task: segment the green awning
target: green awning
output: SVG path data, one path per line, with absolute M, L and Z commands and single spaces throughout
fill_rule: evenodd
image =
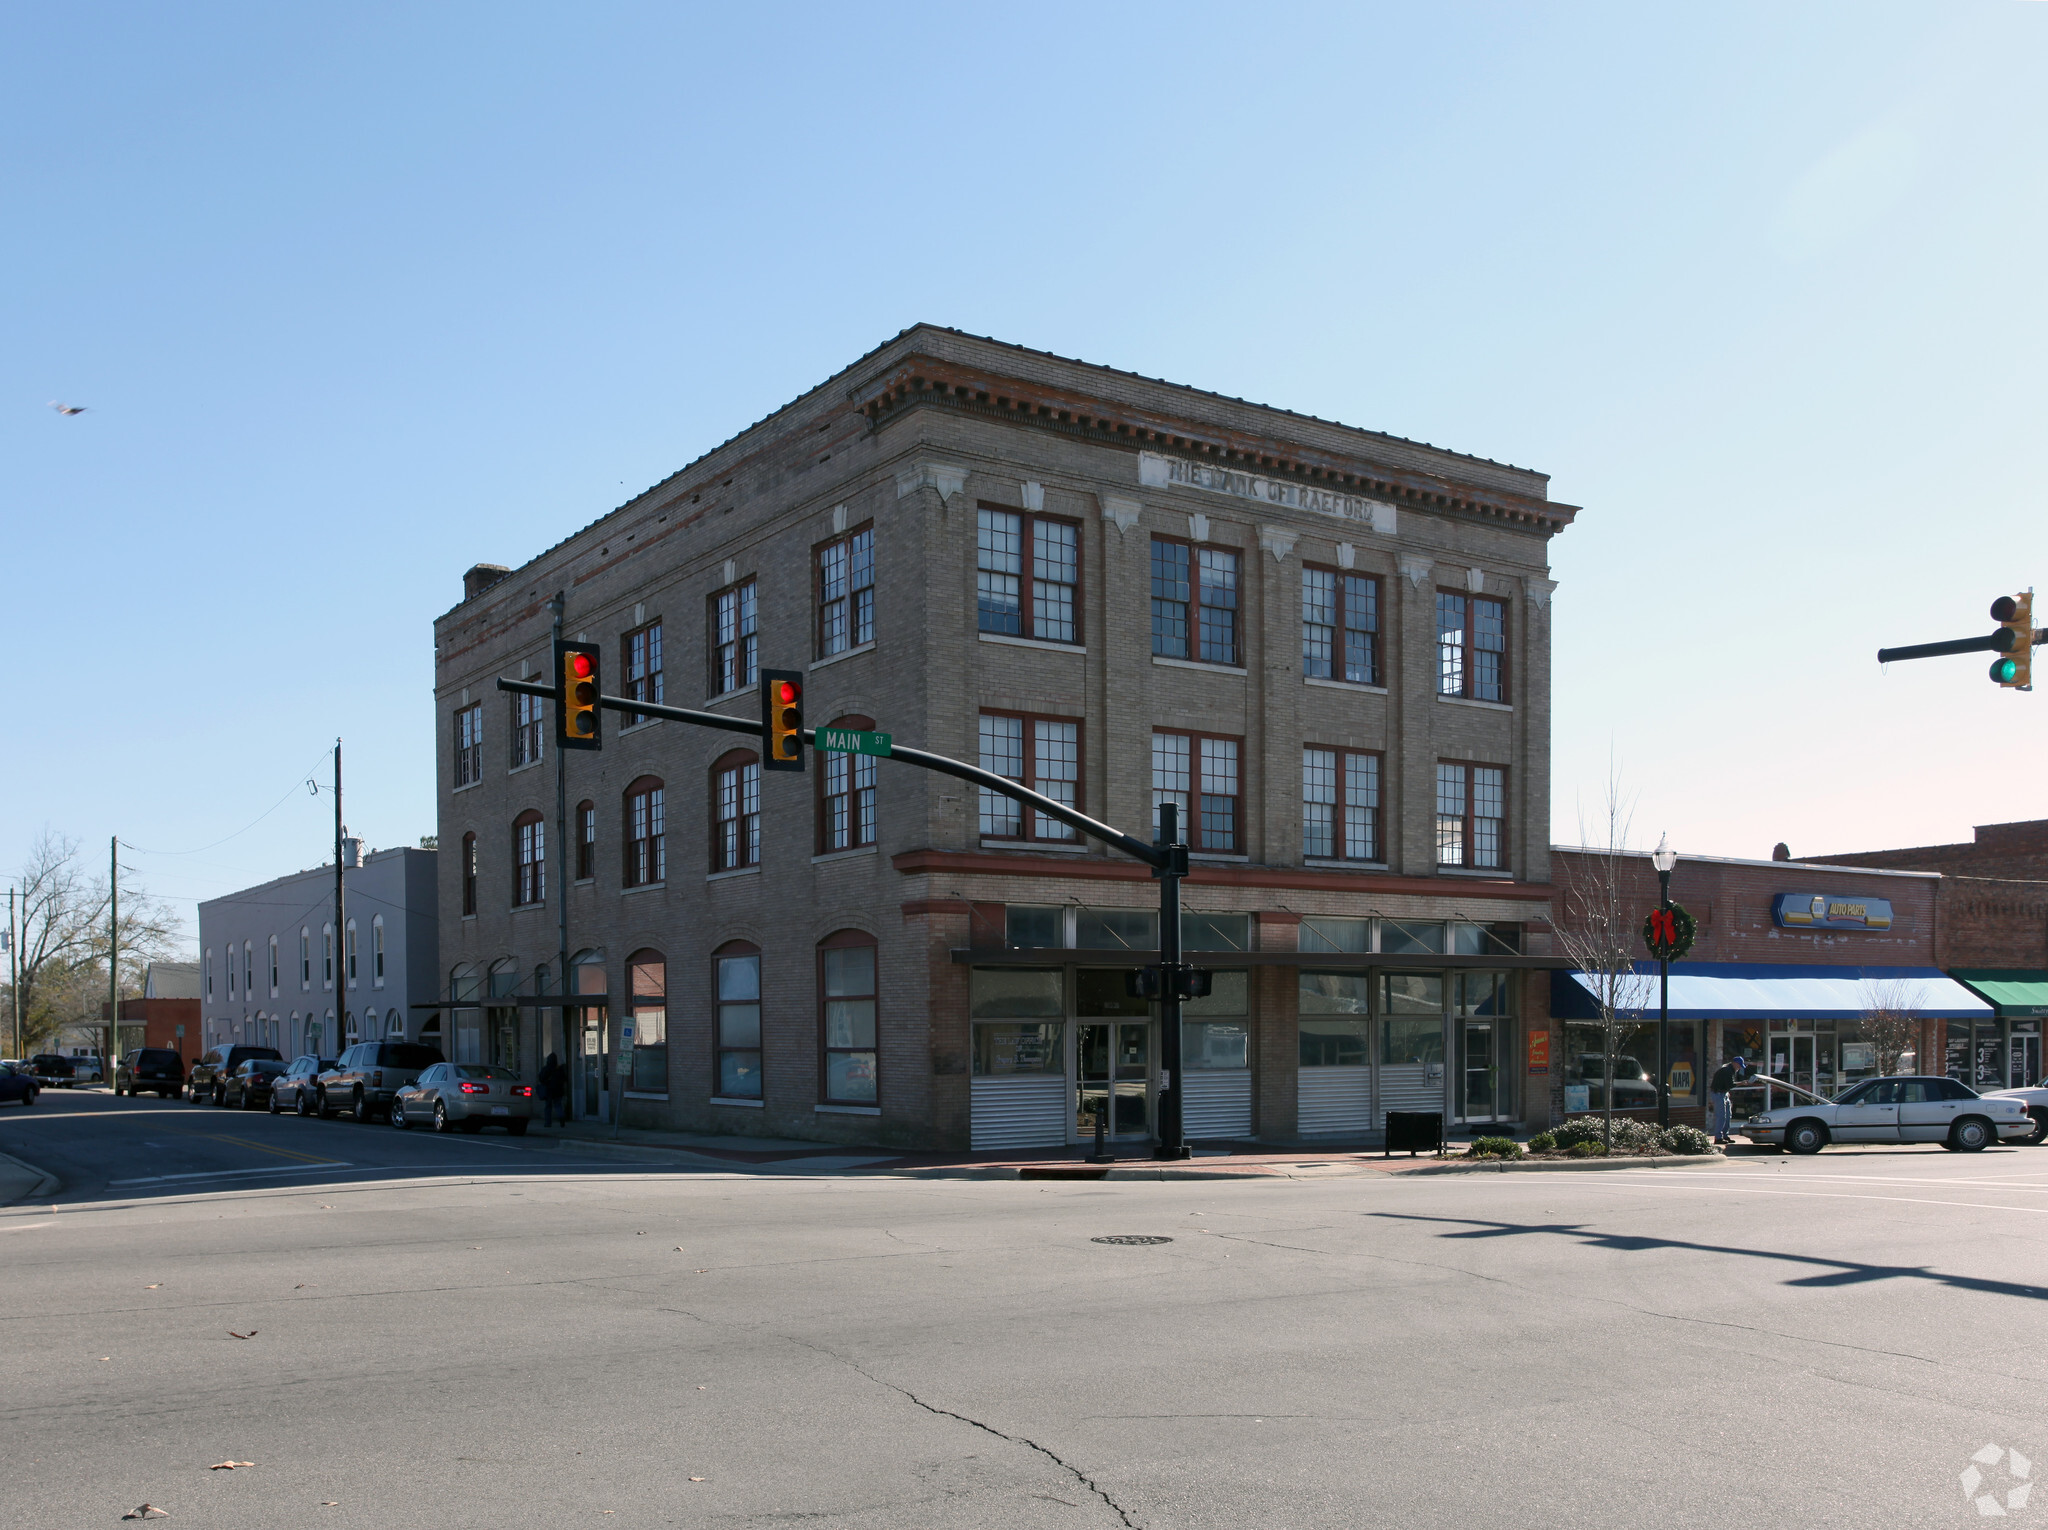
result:
M 1949 975 L 1993 1004 L 1998 1015 L 2009 1018 L 2048 1017 L 2048 971 L 2020 969 L 1950 969 Z

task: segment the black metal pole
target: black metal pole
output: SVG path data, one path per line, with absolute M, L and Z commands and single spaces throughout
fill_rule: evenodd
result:
M 1657 1038 L 1657 1058 L 1658 1076 L 1657 1095 L 1658 1123 L 1661 1129 L 1670 1125 L 1669 1078 L 1668 958 L 1659 958 L 1660 1010 Z M 1667 916 L 1671 908 L 1669 893 L 1669 870 L 1660 870 L 1660 906 Z
M 1162 1059 L 1158 1105 L 1158 1144 L 1154 1157 L 1163 1160 L 1186 1159 L 1192 1154 L 1184 1139 L 1182 1107 L 1182 1001 L 1179 989 L 1183 978 L 1181 916 L 1181 882 L 1188 870 L 1187 848 L 1182 841 L 1177 803 L 1160 804 L 1157 843 L 1167 854 L 1153 872 L 1160 882 L 1161 1047 Z
M 566 999 L 570 992 L 568 899 L 573 873 L 566 804 L 566 750 L 556 747 L 556 831 L 560 864 L 556 899 L 558 947 L 557 973 L 558 993 Z M 577 1048 L 570 1048 L 571 1012 L 565 1003 L 559 1010 L 562 1054 L 557 1064 L 569 1074 L 568 1092 L 564 1102 L 564 1123 L 581 1087 L 580 1024 L 577 1028 Z M 551 616 L 551 654 L 562 640 L 565 597 L 560 591 L 545 604 Z M 547 1055 L 545 1012 L 535 1009 L 539 1056 Z M 554 687 L 545 687 L 546 694 L 554 696 Z

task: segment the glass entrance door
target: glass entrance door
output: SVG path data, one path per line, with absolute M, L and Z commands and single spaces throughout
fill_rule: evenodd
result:
M 2037 1030 L 2023 1031 L 2020 1023 L 2016 1023 L 2010 1041 L 2010 1066 L 2008 1088 L 2036 1087 L 2042 1077 L 2042 1039 Z
M 1105 1135 L 1110 1138 L 1146 1138 L 1152 1134 L 1152 1091 L 1149 1022 L 1081 1023 L 1076 1026 L 1076 1133 L 1081 1140 L 1093 1139 L 1098 1117 L 1103 1118 Z
M 601 1012 L 584 1010 L 582 1024 L 582 1071 L 584 1090 L 581 1114 L 584 1118 L 601 1118 L 604 1069 L 601 1048 Z
M 1489 1020 L 1466 1020 L 1461 1023 L 1460 1058 L 1462 1085 L 1459 1116 L 1468 1121 L 1491 1121 L 1499 1114 L 1499 1078 L 1496 1022 Z
M 1774 1077 L 1787 1080 L 1805 1090 L 1816 1090 L 1816 1037 L 1809 1033 L 1782 1033 L 1771 1036 L 1769 1073 Z

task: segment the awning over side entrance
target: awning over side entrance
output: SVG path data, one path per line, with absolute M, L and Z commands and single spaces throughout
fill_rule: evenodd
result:
M 1999 1016 L 2009 1018 L 2048 1017 L 2048 971 L 2020 969 L 1951 969 L 1950 975 L 1973 992 L 1991 1003 Z
M 1992 1004 L 1935 968 L 1806 966 L 1751 963 L 1679 963 L 1670 969 L 1669 1015 L 1675 1019 L 1723 1019 L 1854 1020 L 1881 1003 L 1900 1003 L 1920 1018 L 1991 1018 Z M 1552 977 L 1552 1015 L 1565 1020 L 1599 1019 L 1594 980 L 1577 971 L 1554 971 Z M 1639 978 L 1624 1014 L 1637 1019 L 1654 1019 L 1658 1013 L 1658 985 L 1655 963 L 1636 963 Z

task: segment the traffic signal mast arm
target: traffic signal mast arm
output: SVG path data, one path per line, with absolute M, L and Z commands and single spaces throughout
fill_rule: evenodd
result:
M 2010 652 L 2016 645 L 2007 629 L 2002 628 L 1997 631 L 1977 637 L 1882 649 L 1878 651 L 1877 660 L 1882 664 L 1898 661 L 1979 652 Z M 2035 631 L 2034 642 L 2037 646 L 2048 639 L 2048 632 Z
M 1089 817 L 1060 802 L 977 767 L 943 756 L 892 743 L 887 758 L 952 776 L 1013 799 L 1156 868 L 1164 868 L 1172 858 L 1168 847 L 1154 846 Z M 763 726 L 759 721 L 601 694 L 597 706 L 615 711 L 670 720 L 763 738 Z M 499 690 L 556 699 L 556 688 L 538 683 L 500 678 L 497 682 Z M 814 729 L 801 730 L 804 744 L 814 743 Z

